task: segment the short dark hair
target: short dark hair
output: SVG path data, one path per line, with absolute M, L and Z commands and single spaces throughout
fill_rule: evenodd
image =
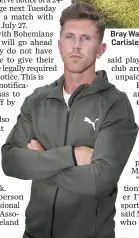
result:
M 64 9 L 61 14 L 60 20 L 61 32 L 62 34 L 63 27 L 66 21 L 70 20 L 75 19 L 79 20 L 86 19 L 92 20 L 96 22 L 96 25 L 98 29 L 98 32 L 100 36 L 100 40 L 102 41 L 104 35 L 105 27 L 105 22 L 98 12 L 95 6 L 91 4 L 89 4 L 85 2 L 77 2 Z

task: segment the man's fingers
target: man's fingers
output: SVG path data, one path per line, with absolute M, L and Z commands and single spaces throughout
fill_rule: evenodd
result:
M 28 143 L 27 146 L 28 149 L 32 149 L 32 147 L 31 143 Z
M 35 139 L 33 139 L 29 142 L 32 144 L 41 144 Z
M 27 144 L 28 149 L 37 150 L 44 150 L 43 146 L 35 139 L 32 139 L 28 144 L 28 146 Z

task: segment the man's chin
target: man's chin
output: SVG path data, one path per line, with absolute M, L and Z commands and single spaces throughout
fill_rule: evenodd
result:
M 71 73 L 81 73 L 85 71 L 85 69 L 81 68 L 72 67 L 68 67 L 67 70 Z

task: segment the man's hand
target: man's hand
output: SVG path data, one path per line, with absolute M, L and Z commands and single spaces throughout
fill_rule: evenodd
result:
M 35 150 L 44 151 L 44 150 L 43 146 L 36 140 L 34 139 L 29 142 L 31 143 L 28 143 L 27 148 L 30 149 Z
M 91 163 L 92 161 L 92 157 L 93 149 L 85 146 L 80 146 L 82 147 L 75 147 L 75 154 L 76 160 L 78 165 L 86 165 Z

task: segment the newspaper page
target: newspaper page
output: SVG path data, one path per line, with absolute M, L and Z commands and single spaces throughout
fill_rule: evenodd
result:
M 15 123 L 17 117 L 20 112 L 20 108 L 25 98 L 32 93 L 34 89 L 50 83 L 59 78 L 63 73 L 63 64 L 58 50 L 57 41 L 59 38 L 59 32 L 60 28 L 59 23 L 60 14 L 63 9 L 71 4 L 71 1 L 66 0 L 0 0 L 0 147 L 4 144 L 8 134 Z M 133 109 L 137 125 L 139 121 L 139 62 L 138 52 L 139 38 L 139 31 L 135 24 L 128 26 L 122 27 L 116 21 L 114 26 L 106 29 L 103 41 L 107 44 L 107 50 L 96 63 L 96 70 L 100 70 L 104 69 L 107 72 L 109 81 L 116 86 L 119 90 L 123 91 L 127 94 Z M 118 194 L 116 202 L 115 230 L 116 238 L 139 238 L 138 225 L 139 227 L 139 163 L 139 136 L 137 136 L 136 142 L 128 161 L 118 183 Z M 22 237 L 25 226 L 25 212 L 30 196 L 31 181 L 21 180 L 5 176 L 0 167 L 0 238 L 17 238 Z
M 4 143 L 11 129 L 16 122 L 16 119 L 20 111 L 20 108 L 25 98 L 33 92 L 35 88 L 48 84 L 59 78 L 63 73 L 63 65 L 58 50 L 58 46 L 57 42 L 59 38 L 60 25 L 59 22 L 61 11 L 71 3 L 69 0 L 0 0 L 0 147 Z M 0 167 L 0 238 L 17 238 L 22 237 L 24 231 L 25 221 L 25 210 L 29 200 L 31 181 L 20 180 L 5 176 Z

